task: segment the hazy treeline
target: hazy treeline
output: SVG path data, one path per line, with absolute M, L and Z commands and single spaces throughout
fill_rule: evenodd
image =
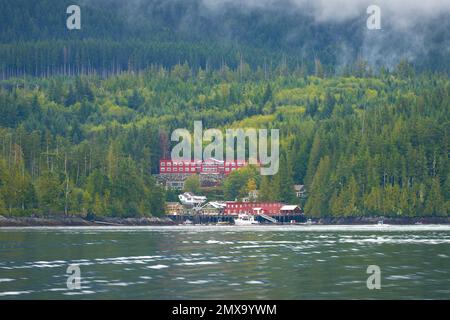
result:
M 337 10 L 341 4 L 335 1 L 319 2 L 311 1 L 311 7 L 294 5 L 304 2 L 288 1 L 262 1 L 258 7 L 254 2 L 191 0 L 113 0 L 77 1 L 81 8 L 82 30 L 69 31 L 66 27 L 66 8 L 74 3 L 68 0 L 18 0 L 14 1 L 0 0 L 0 79 L 29 75 L 44 77 L 55 75 L 98 75 L 104 77 L 127 71 L 139 71 L 153 65 L 171 68 L 179 63 L 187 62 L 192 68 L 216 69 L 227 66 L 236 69 L 247 63 L 254 71 L 259 66 L 269 73 L 278 68 L 301 69 L 309 74 L 315 74 L 317 61 L 321 64 L 326 75 L 342 74 L 358 60 L 366 60 L 376 72 L 382 66 L 390 68 L 397 64 L 402 56 L 412 59 L 417 70 L 449 73 L 450 57 L 448 50 L 450 40 L 447 34 L 450 22 L 445 4 L 437 6 L 436 12 L 425 17 L 408 16 L 410 11 L 420 14 L 417 10 L 406 10 L 409 6 L 405 0 L 405 10 L 399 10 L 398 15 L 390 15 L 390 1 L 383 4 L 383 31 L 371 32 L 365 29 L 367 16 L 363 5 L 352 2 L 351 10 Z M 353 12 L 346 20 L 340 16 Z M 395 27 L 401 21 L 403 28 Z M 418 26 L 413 21 L 421 21 Z

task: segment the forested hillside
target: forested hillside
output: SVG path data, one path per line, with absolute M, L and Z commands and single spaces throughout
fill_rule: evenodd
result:
M 357 216 L 372 215 L 395 216 L 447 216 L 450 211 L 449 129 L 450 102 L 449 98 L 450 82 L 447 76 L 416 74 L 410 64 L 403 62 L 394 71 L 371 75 L 363 65 L 351 75 L 338 77 L 309 76 L 300 69 L 292 71 L 281 68 L 265 73 L 263 68 L 222 68 L 217 70 L 192 68 L 187 64 L 177 65 L 170 69 L 155 67 L 139 73 L 130 72 L 106 78 L 95 76 L 10 79 L 0 82 L 0 215 L 57 214 L 86 215 L 89 211 L 99 215 L 124 216 L 162 215 L 165 201 L 174 197 L 157 186 L 151 174 L 158 173 L 158 159 L 168 155 L 170 134 L 176 128 L 192 128 L 195 120 L 202 120 L 205 128 L 251 127 L 281 129 L 281 171 L 274 177 L 262 178 L 250 167 L 232 174 L 214 197 L 238 198 L 255 186 L 261 190 L 261 200 L 297 201 L 292 190 L 293 184 L 305 184 L 308 192 L 305 211 L 310 216 Z
M 127 216 L 162 215 L 165 201 L 174 201 L 176 195 L 159 187 L 152 175 L 158 173 L 158 161 L 170 154 L 170 134 L 177 128 L 192 128 L 195 120 L 203 120 L 203 128 L 277 128 L 282 136 L 280 173 L 273 177 L 260 177 L 254 168 L 249 167 L 231 174 L 220 188 L 209 191 L 209 199 L 233 199 L 245 196 L 249 190 L 260 189 L 260 199 L 294 203 L 301 201 L 294 196 L 293 184 L 305 184 L 308 196 L 301 204 L 309 216 L 447 216 L 450 212 L 449 125 L 450 5 L 443 3 L 429 9 L 417 1 L 396 11 L 396 1 L 382 1 L 382 29 L 373 31 L 366 28 L 368 1 L 313 1 L 281 0 L 277 1 L 193 0 L 53 0 L 0 0 L 0 215 L 46 215 L 50 214 Z M 66 8 L 77 3 L 81 9 L 81 30 L 68 30 Z

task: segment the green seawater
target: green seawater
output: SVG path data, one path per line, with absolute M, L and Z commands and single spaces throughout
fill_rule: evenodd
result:
M 422 226 L 257 226 L 251 227 L 215 226 L 68 228 L 0 228 L 0 299 L 450 299 L 450 226 Z M 381 289 L 369 290 L 367 286 L 367 269 L 369 265 L 379 265 Z M 69 289 L 67 285 L 69 264 L 80 269 L 80 289 Z

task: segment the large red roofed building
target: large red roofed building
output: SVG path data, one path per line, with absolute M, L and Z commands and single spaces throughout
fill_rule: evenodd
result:
M 157 175 L 158 182 L 166 187 L 166 189 L 177 190 L 183 190 L 186 179 L 193 175 L 199 175 L 200 181 L 202 187 L 214 187 L 220 185 L 226 176 L 227 176 L 232 172 L 247 166 L 250 163 L 244 160 L 240 160 L 229 162 L 211 158 L 199 161 L 175 161 L 168 159 L 164 159 L 160 160 L 159 174 Z
M 275 215 L 279 215 L 282 207 L 285 205 L 277 202 L 226 202 L 225 215 L 236 215 L 245 213 L 246 214 L 258 214 Z
M 211 158 L 203 161 L 174 161 L 166 159 L 160 161 L 160 174 L 194 174 L 215 175 L 213 174 L 222 175 L 220 174 L 227 175 L 233 171 L 246 166 L 249 164 L 245 161 L 238 161 L 228 162 L 215 159 Z

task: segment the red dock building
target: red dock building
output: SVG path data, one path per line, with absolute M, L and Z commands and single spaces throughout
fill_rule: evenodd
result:
M 225 215 L 236 215 L 244 213 L 247 214 L 256 214 L 275 215 L 279 215 L 280 211 L 284 204 L 276 202 L 227 202 L 225 210 Z

